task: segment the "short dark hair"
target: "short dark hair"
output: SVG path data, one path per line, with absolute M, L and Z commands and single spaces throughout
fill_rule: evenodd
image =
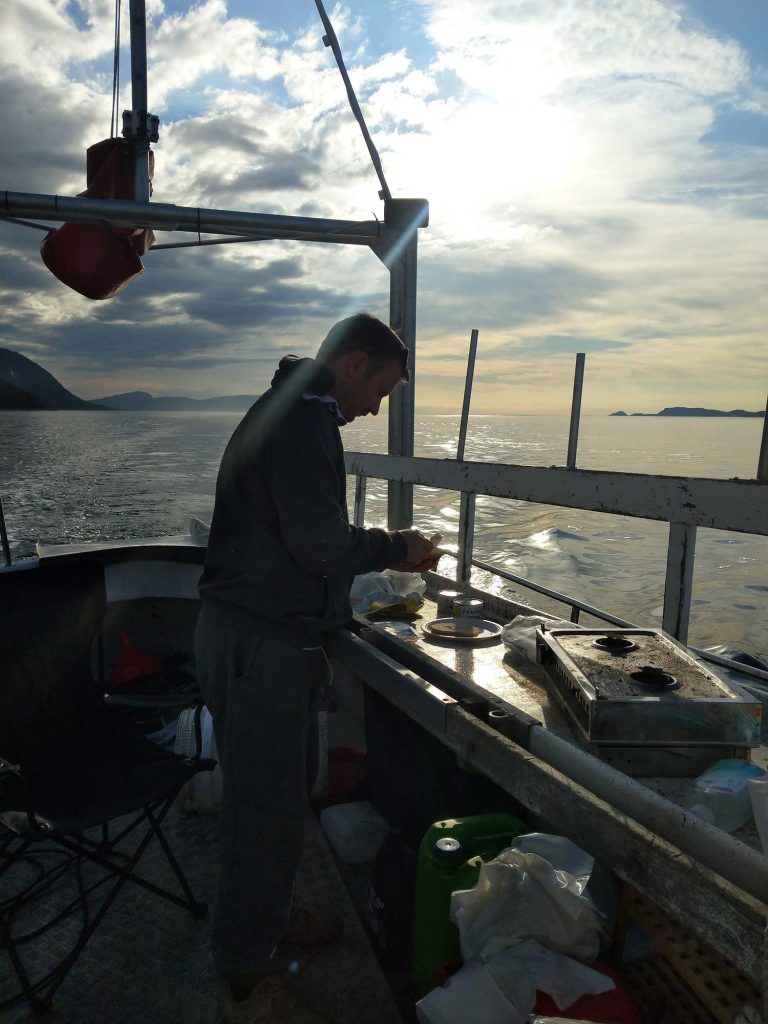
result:
M 327 362 L 337 356 L 356 351 L 364 352 L 374 364 L 382 367 L 394 360 L 398 360 L 401 368 L 402 380 L 406 382 L 410 379 L 408 367 L 408 349 L 394 330 L 378 318 L 366 313 L 358 313 L 336 323 L 331 329 L 321 344 L 316 357 L 320 362 Z

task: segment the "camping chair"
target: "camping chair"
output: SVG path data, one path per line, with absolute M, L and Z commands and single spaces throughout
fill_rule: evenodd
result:
M 100 628 L 106 600 L 102 565 L 98 561 L 35 567 L 0 574 L 0 888 L 0 944 L 6 948 L 21 991 L 0 1003 L 0 1011 L 25 999 L 35 1012 L 50 1009 L 52 998 L 127 880 L 202 917 L 207 907 L 196 900 L 159 826 L 183 785 L 198 772 L 212 770 L 214 761 L 179 757 L 150 742 L 130 716 L 106 705 L 92 671 L 92 650 Z M 79 908 L 83 923 L 69 950 L 49 969 L 41 968 L 34 941 L 65 920 L 69 926 Z M 181 896 L 137 875 L 137 865 L 155 836 L 179 884 Z M 74 873 L 78 895 L 62 907 L 59 881 Z M 30 977 L 29 962 L 34 961 L 37 978 Z M 101 869 L 94 883 L 92 864 Z

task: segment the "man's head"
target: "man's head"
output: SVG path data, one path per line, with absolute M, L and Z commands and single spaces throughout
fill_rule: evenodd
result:
M 376 318 L 364 313 L 354 315 L 334 325 L 320 346 L 316 359 L 333 371 L 335 379 L 331 392 L 347 422 L 364 415 L 378 413 L 381 401 L 392 392 L 398 384 L 409 380 L 407 348 L 391 328 Z

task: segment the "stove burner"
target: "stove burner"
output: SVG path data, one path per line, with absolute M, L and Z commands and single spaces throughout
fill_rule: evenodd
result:
M 625 637 L 611 634 L 598 637 L 593 641 L 593 645 L 598 648 L 613 654 L 620 654 L 636 649 L 637 644 Z
M 641 669 L 630 674 L 630 678 L 644 685 L 661 691 L 676 688 L 680 685 L 675 677 L 654 666 L 642 666 Z

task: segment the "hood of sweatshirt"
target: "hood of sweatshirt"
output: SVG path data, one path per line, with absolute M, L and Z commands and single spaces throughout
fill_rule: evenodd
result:
M 273 388 L 284 388 L 289 384 L 297 397 L 302 394 L 308 392 L 320 395 L 326 395 L 332 387 L 335 379 L 332 370 L 311 358 L 301 358 L 294 355 L 287 355 L 281 359 L 271 382 Z

